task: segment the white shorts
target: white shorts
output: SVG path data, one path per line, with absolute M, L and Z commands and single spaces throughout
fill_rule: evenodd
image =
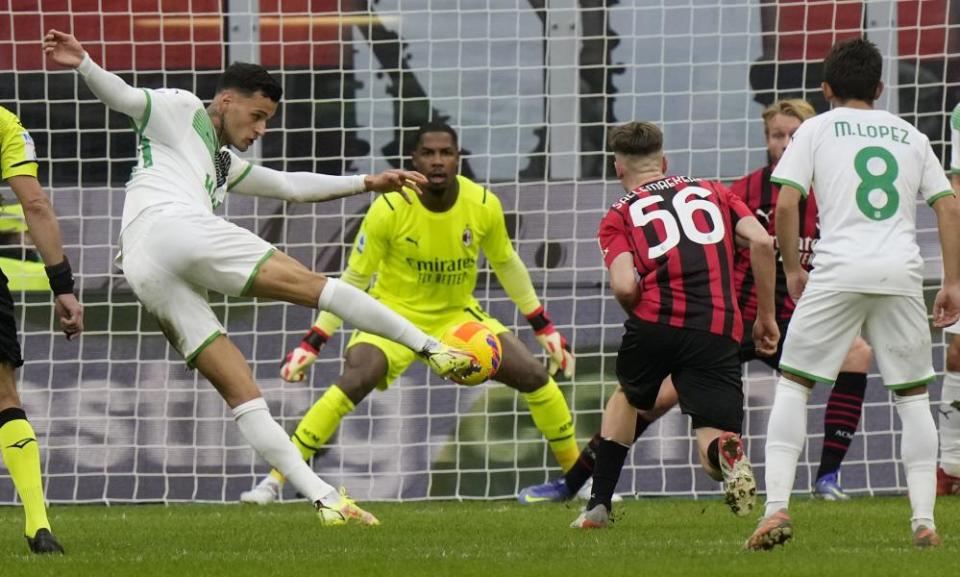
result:
M 960 321 L 954 324 L 944 328 L 943 331 L 950 334 L 960 334 Z
M 260 266 L 275 251 L 274 247 L 253 233 L 217 216 L 188 206 L 170 204 L 147 209 L 121 232 L 121 266 L 125 277 L 144 308 L 156 317 L 166 337 L 191 366 L 197 355 L 220 334 L 225 334 L 225 329 L 210 307 L 207 298 L 207 289 L 231 296 L 243 296 L 248 290 Z
M 797 305 L 789 324 L 780 364 L 781 371 L 809 378 L 818 382 L 833 383 L 854 340 L 863 329 L 864 337 L 873 349 L 885 385 L 891 389 L 903 389 L 924 384 L 934 379 L 931 336 L 925 305 L 921 297 L 856 293 L 814 288 L 808 286 Z

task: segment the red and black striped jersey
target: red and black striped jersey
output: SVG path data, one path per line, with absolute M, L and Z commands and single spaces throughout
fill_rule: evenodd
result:
M 770 181 L 773 166 L 765 166 L 731 184 L 731 192 L 741 199 L 764 226 L 769 234 L 775 238 L 775 212 L 780 186 Z M 754 278 L 750 263 L 750 253 L 748 249 L 739 248 L 735 257 L 735 281 L 738 301 L 745 322 L 755 321 L 757 310 L 757 297 Z M 816 202 L 813 193 L 800 200 L 799 211 L 800 217 L 799 242 L 800 262 L 805 270 L 810 271 L 814 247 L 819 237 Z M 795 304 L 788 294 L 785 274 L 777 245 L 777 259 L 775 301 L 775 314 L 778 321 L 787 322 L 791 318 Z
M 739 219 L 751 215 L 749 209 L 720 183 L 681 176 L 672 176 L 642 185 L 614 203 L 600 224 L 599 241 L 607 267 L 622 253 L 631 253 L 641 295 L 632 313 L 639 319 L 681 328 L 706 331 L 740 340 L 743 330 L 734 284 L 735 226 Z

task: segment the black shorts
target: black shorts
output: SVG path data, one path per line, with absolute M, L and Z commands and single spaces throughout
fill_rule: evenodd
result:
M 625 324 L 626 329 L 618 356 L 616 370 L 619 381 L 631 405 L 637 409 L 646 410 L 653 408 L 663 380 L 670 375 L 679 396 L 680 410 L 691 418 L 693 428 L 711 427 L 738 433 L 742 430 L 744 404 L 738 343 L 730 338 L 698 330 L 678 328 L 631 318 Z
M 743 339 L 740 348 L 740 356 L 742 364 L 754 360 L 758 360 L 775 370 L 779 370 L 779 364 L 787 331 L 789 321 L 778 321 L 780 336 L 777 351 L 774 355 L 767 357 L 761 356 L 756 353 L 755 344 L 752 338 L 753 323 L 745 323 Z
M 6 363 L 16 368 L 23 365 L 20 346 L 18 338 L 13 300 L 9 290 L 7 277 L 0 270 L 0 363 Z

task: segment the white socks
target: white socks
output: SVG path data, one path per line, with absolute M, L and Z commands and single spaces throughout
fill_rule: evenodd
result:
M 930 410 L 929 393 L 919 395 L 905 396 L 895 396 L 895 403 L 902 425 L 901 456 L 906 474 L 907 487 L 912 510 L 912 530 L 916 530 L 920 524 L 934 529 L 933 517 L 936 494 L 936 464 L 938 445 L 937 431 Z
M 318 309 L 331 312 L 360 330 L 378 335 L 401 344 L 419 353 L 436 341 L 417 328 L 407 320 L 358 288 L 333 278 L 328 278 L 318 301 Z M 417 298 L 413 294 L 410 298 Z
M 242 434 L 247 441 L 270 465 L 276 469 L 302 494 L 312 502 L 321 501 L 328 506 L 339 504 L 339 495 L 335 489 L 317 476 L 302 458 L 299 452 L 281 426 L 272 419 L 266 401 L 261 397 L 246 402 L 233 409 L 234 418 Z
M 773 406 L 769 417 L 765 450 L 765 478 L 767 498 L 764 516 L 768 516 L 781 509 L 787 508 L 791 492 L 794 485 L 799 455 L 803 448 L 807 433 L 806 426 L 807 422 L 806 413 L 807 403 L 811 390 L 804 386 L 781 376 L 777 385 Z
M 942 403 L 940 407 L 939 420 L 941 462 L 940 466 L 948 475 L 960 477 L 960 410 L 950 405 L 954 402 L 960 400 L 960 372 L 948 372 L 944 375 L 942 391 Z

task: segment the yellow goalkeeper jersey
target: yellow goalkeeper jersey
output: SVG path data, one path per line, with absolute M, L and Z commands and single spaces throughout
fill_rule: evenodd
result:
M 439 213 L 430 211 L 423 206 L 414 192 L 409 192 L 413 204 L 409 204 L 397 193 L 382 195 L 375 200 L 365 217 L 353 246 L 349 261 L 349 268 L 363 275 L 377 274 L 370 294 L 416 324 L 428 324 L 439 316 L 461 310 L 476 303 L 473 294 L 476 282 L 478 261 L 481 249 L 488 260 L 496 263 L 505 262 L 512 256 L 513 248 L 506 229 L 502 206 L 498 198 L 485 188 L 462 176 L 458 176 L 459 192 L 456 202 L 449 210 Z
M 38 165 L 33 141 L 29 133 L 22 125 L 17 116 L 0 105 L 0 180 L 5 180 L 11 177 L 24 175 L 37 177 L 38 171 Z

